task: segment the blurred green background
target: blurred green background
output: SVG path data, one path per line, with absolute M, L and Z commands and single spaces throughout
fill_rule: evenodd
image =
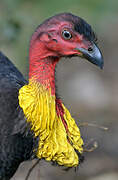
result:
M 28 59 L 29 41 L 31 36 L 35 29 L 42 21 L 51 16 L 61 12 L 70 12 L 83 18 L 93 27 L 98 36 L 98 42 L 104 57 L 105 65 L 103 72 L 93 65 L 83 60 L 77 58 L 71 59 L 61 60 L 57 68 L 57 84 L 59 91 L 59 93 L 67 107 L 69 108 L 73 116 L 81 123 L 85 122 L 92 123 L 109 127 L 109 131 L 104 131 L 98 128 L 86 126 L 81 128 L 82 135 L 86 143 L 88 141 L 92 138 L 98 142 L 99 146 L 94 152 L 89 153 L 85 153 L 85 160 L 77 172 L 75 173 L 73 169 L 67 172 L 63 171 L 62 168 L 56 167 L 52 167 L 50 163 L 42 162 L 37 167 L 32 173 L 30 179 L 51 180 L 58 180 L 64 178 L 70 180 L 104 180 L 118 180 L 118 77 L 118 10 L 118 0 L 62 0 L 58 1 L 54 0 L 0 0 L 0 50 L 6 54 L 14 63 L 24 75 L 27 79 L 28 75 Z M 21 165 L 21 166 L 13 179 L 19 180 L 24 178 L 28 170 L 33 162 L 28 162 Z

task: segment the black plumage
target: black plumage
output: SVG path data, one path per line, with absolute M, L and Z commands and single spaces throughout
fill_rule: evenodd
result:
M 6 180 L 10 179 L 18 167 L 21 162 L 23 161 L 31 158 L 33 154 L 33 146 L 35 145 L 34 141 L 33 134 L 29 129 L 28 125 L 25 120 L 24 115 L 21 108 L 19 107 L 18 100 L 18 94 L 19 90 L 23 85 L 27 83 L 27 82 L 22 75 L 13 64 L 9 61 L 7 57 L 5 57 L 0 51 L 0 180 Z

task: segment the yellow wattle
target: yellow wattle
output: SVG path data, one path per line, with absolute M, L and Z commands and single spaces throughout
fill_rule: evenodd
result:
M 38 82 L 31 80 L 30 80 L 28 85 L 23 86 L 19 91 L 19 104 L 23 111 L 27 119 L 27 122 L 31 123 L 31 128 L 33 131 L 36 137 L 39 136 L 39 141 L 37 153 L 37 157 L 40 158 L 44 158 L 49 161 L 52 160 L 52 161 L 56 161 L 58 164 L 63 165 L 68 167 L 77 166 L 79 163 L 78 155 L 76 153 L 74 149 L 78 150 L 79 154 L 83 152 L 82 144 L 83 146 L 83 141 L 81 137 L 80 131 L 76 124 L 74 119 L 71 116 L 69 112 L 66 107 L 62 104 L 64 111 L 64 118 L 67 124 L 68 128 L 68 132 L 66 132 L 65 128 L 60 116 L 56 114 L 56 97 L 51 95 L 51 90 L 47 89 L 42 85 Z

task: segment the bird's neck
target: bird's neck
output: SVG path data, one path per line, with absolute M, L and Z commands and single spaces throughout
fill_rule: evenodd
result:
M 51 94 L 54 95 L 55 95 L 55 67 L 56 65 L 59 60 L 59 58 L 55 58 L 51 57 L 40 58 L 38 54 L 38 56 L 33 56 L 33 54 L 30 58 L 29 71 L 29 80 L 33 80 L 32 79 L 37 81 L 38 82 L 42 85 L 44 85 L 47 89 L 51 89 Z M 35 55 L 35 52 L 34 53 Z

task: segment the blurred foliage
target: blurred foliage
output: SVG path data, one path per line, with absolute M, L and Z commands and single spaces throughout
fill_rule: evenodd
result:
M 13 57 L 13 61 L 20 67 L 21 71 L 25 73 L 26 75 L 25 71 L 27 63 L 26 57 L 28 56 L 28 48 L 29 38 L 36 27 L 39 24 L 46 18 L 47 18 L 57 13 L 64 12 L 71 12 L 84 18 L 91 24 L 94 24 L 94 28 L 97 32 L 101 31 L 105 31 L 104 26 L 105 28 L 105 22 L 106 24 L 110 22 L 111 24 L 117 21 L 118 15 L 117 17 L 118 11 L 118 1 L 116 0 L 63 0 L 61 1 L 51 0 L 0 0 L 0 49 L 4 51 L 12 60 Z

